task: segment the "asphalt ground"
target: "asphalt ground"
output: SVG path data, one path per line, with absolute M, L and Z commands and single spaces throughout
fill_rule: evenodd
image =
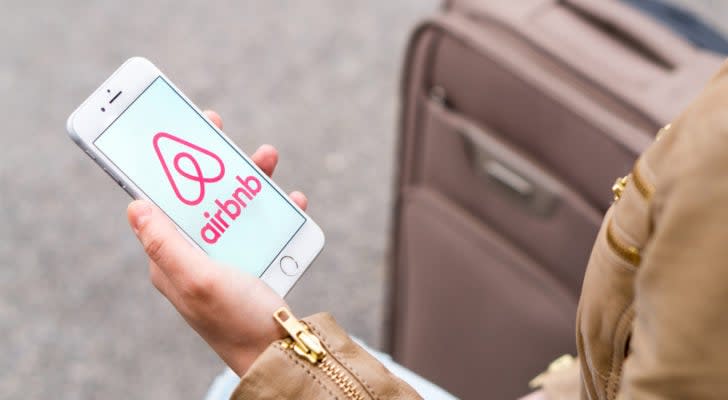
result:
M 4 123 L 0 138 L 0 393 L 1 399 L 199 399 L 223 364 L 149 283 L 146 261 L 125 220 L 128 197 L 67 138 L 64 123 L 69 113 L 125 59 L 138 54 L 152 59 L 199 106 L 217 110 L 224 117 L 226 133 L 248 153 L 267 142 L 279 148 L 282 162 L 275 179 L 286 190 L 304 190 L 310 198 L 310 213 L 327 233 L 327 247 L 287 299 L 300 316 L 328 309 L 350 331 L 374 345 L 381 344 L 385 280 L 385 252 L 390 211 L 399 73 L 407 37 L 417 20 L 435 9 L 437 1 L 334 0 L 181 2 L 177 1 L 0 1 L 0 107 Z

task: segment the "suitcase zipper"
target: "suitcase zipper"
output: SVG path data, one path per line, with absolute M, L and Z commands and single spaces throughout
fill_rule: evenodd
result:
M 343 392 L 347 399 L 354 400 L 366 400 L 367 397 L 360 391 L 351 373 L 340 365 L 333 356 L 327 354 L 318 337 L 313 334 L 308 326 L 299 320 L 286 308 L 282 307 L 274 313 L 274 317 L 280 326 L 287 331 L 290 337 L 284 339 L 278 343 L 282 349 L 292 351 L 297 355 L 317 367 Z

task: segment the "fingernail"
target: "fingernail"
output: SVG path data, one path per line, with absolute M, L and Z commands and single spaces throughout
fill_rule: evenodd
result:
M 152 211 L 151 207 L 148 202 L 144 201 L 136 201 L 130 205 L 132 225 L 135 234 L 138 234 L 140 228 L 143 224 L 150 216 Z

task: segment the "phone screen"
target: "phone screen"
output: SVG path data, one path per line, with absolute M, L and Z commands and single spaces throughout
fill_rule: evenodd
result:
M 183 98 L 160 76 L 94 141 L 94 145 L 206 252 L 213 258 L 257 276 L 261 275 L 305 223 L 306 218 L 278 191 Z

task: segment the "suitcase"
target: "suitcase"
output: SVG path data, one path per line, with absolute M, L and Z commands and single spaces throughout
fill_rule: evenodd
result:
M 615 0 L 458 0 L 447 2 L 442 12 L 421 24 L 411 36 L 403 72 L 399 151 L 392 244 L 392 273 L 389 347 L 396 360 L 463 399 L 514 399 L 530 391 L 526 383 L 545 368 L 551 360 L 565 353 L 575 354 L 575 314 L 583 274 L 601 219 L 612 200 L 611 187 L 616 177 L 628 173 L 637 155 L 654 139 L 654 134 L 698 93 L 722 61 L 716 56 L 696 48 L 641 13 Z

